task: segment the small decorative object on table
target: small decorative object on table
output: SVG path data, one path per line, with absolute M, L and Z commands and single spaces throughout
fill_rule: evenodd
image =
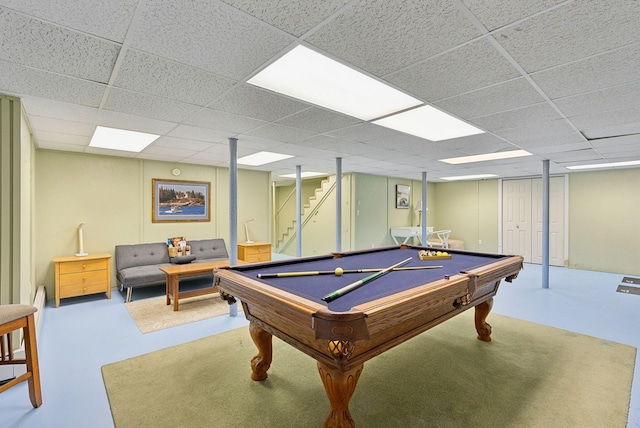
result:
M 173 237 L 167 239 L 167 244 L 169 257 L 172 259 L 172 263 L 175 262 L 174 258 L 185 257 L 191 255 L 191 248 L 188 244 L 185 237 Z M 195 257 L 188 257 L 189 261 L 186 257 L 180 264 L 189 262 L 195 259 Z
M 420 250 L 418 255 L 419 255 L 420 260 L 430 260 L 447 259 L 451 259 L 452 257 L 449 253 L 445 251 L 425 250 Z

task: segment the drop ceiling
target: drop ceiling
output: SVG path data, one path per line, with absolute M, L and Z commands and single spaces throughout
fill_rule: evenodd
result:
M 430 181 L 470 174 L 496 174 L 503 178 L 541 175 L 543 160 L 549 160 L 551 174 L 569 173 L 568 166 L 640 160 L 640 2 L 625 0 L 556 1 L 390 0 L 279 0 L 0 0 L 0 93 L 21 97 L 38 148 L 183 163 L 228 167 L 228 138 L 238 138 L 238 157 L 261 151 L 284 153 L 295 157 L 251 169 L 272 172 L 274 177 L 294 172 L 297 164 L 304 171 L 335 172 L 336 158 L 342 158 L 342 170 L 419 180 L 425 170 Z M 249 85 L 246 80 L 300 44 L 350 66 L 486 131 L 482 134 L 436 142 L 405 134 Z M 139 154 L 87 147 L 97 125 L 162 135 Z M 534 155 L 526 157 L 457 165 L 444 164 L 440 159 L 523 149 Z

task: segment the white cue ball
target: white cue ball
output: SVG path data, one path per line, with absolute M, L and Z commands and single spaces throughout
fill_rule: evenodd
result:
M 343 269 L 339 267 L 335 269 L 335 275 L 338 276 L 342 276 L 344 271 L 343 270 Z

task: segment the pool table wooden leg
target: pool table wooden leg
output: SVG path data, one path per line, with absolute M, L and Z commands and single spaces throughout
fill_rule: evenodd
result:
M 488 300 L 479 304 L 475 307 L 475 324 L 476 330 L 478 334 L 477 338 L 482 341 L 489 342 L 491 341 L 491 334 L 492 330 L 491 325 L 486 322 L 486 319 L 491 310 L 493 303 L 493 298 L 489 298 Z
M 317 366 L 326 392 L 330 402 L 330 409 L 327 417 L 324 423 L 324 428 L 353 428 L 356 424 L 351 417 L 348 407 L 349 402 L 354 392 L 363 368 L 363 363 L 345 371 L 338 371 L 318 361 Z
M 250 321 L 249 330 L 250 334 L 258 350 L 258 354 L 251 361 L 252 374 L 251 379 L 255 381 L 261 381 L 267 378 L 268 376 L 267 372 L 272 361 L 272 335 L 254 323 Z

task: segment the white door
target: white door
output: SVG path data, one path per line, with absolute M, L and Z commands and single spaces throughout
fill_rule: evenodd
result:
M 523 179 L 519 180 L 503 180 L 503 253 L 523 255 L 525 262 L 542 263 L 542 179 Z M 549 243 L 549 265 L 564 266 L 565 206 L 565 177 L 550 177 L 550 183 L 549 226 L 550 230 Z
M 551 177 L 549 185 L 549 265 L 564 266 L 564 248 L 565 216 L 565 181 L 564 177 Z M 532 263 L 542 263 L 542 198 L 543 194 L 542 183 L 542 179 L 534 179 L 532 184 L 533 202 L 532 210 L 534 231 L 533 240 Z
M 531 179 L 523 179 L 521 180 L 507 180 L 503 181 L 503 251 L 505 254 L 522 255 L 526 261 L 531 261 L 531 236 L 532 232 L 531 221 Z

